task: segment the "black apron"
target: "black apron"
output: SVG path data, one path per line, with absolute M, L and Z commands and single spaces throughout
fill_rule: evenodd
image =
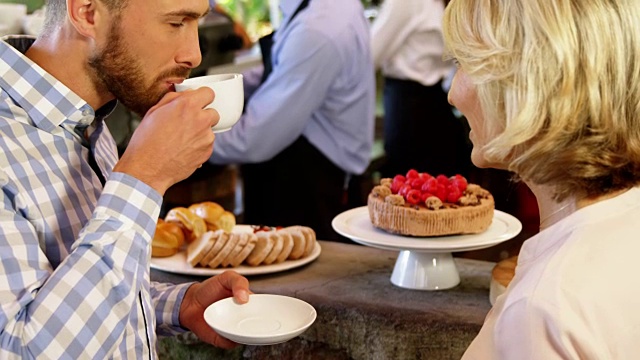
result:
M 264 83 L 271 73 L 273 69 L 272 66 L 272 55 L 273 39 L 275 31 L 269 34 L 264 36 L 259 39 L 259 43 L 264 69 L 262 76 L 261 83 Z M 299 6 L 290 18 L 289 23 L 291 23 L 296 16 L 309 5 L 309 0 L 304 0 Z
M 343 170 L 333 163 L 302 135 L 298 139 L 273 158 L 265 162 L 253 164 L 245 164 L 241 166 L 244 189 L 244 222 L 250 224 L 276 226 L 305 225 L 315 230 L 318 239 L 328 240 L 349 241 L 337 234 L 331 227 L 331 219 L 348 208 L 348 184 L 344 179 L 349 179 Z M 267 80 L 272 71 L 271 49 L 273 44 L 273 32 L 259 40 L 264 64 L 263 83 Z M 297 14 L 308 6 L 309 0 L 304 0 L 297 9 L 289 21 L 290 24 Z

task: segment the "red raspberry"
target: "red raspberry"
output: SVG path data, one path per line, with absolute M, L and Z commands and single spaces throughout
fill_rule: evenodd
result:
M 392 182 L 391 187 L 390 187 L 393 194 L 398 194 L 399 190 L 406 184 L 403 182 L 394 182 L 396 181 Z
M 420 173 L 419 176 L 421 178 L 425 180 L 425 181 L 433 177 L 428 173 L 424 172 L 425 173 Z
M 438 181 L 434 178 L 429 178 L 431 179 L 427 180 L 421 189 L 423 191 L 429 192 L 433 194 L 434 194 L 437 192 L 438 186 Z
M 468 184 L 465 178 L 463 177 L 457 178 L 459 177 L 456 177 L 451 180 L 451 184 L 454 186 L 462 192 L 464 192 L 466 189 Z
M 433 193 L 435 196 L 439 198 L 442 202 L 446 202 L 447 197 L 448 193 L 447 189 L 443 184 L 439 184 L 438 183 L 436 192 Z
M 446 186 L 450 185 L 449 184 L 449 180 L 446 176 L 441 174 L 442 175 L 438 175 L 436 178 L 438 182 Z
M 407 193 L 412 190 L 413 190 L 411 186 L 405 183 L 406 184 L 402 186 L 398 192 L 398 195 L 400 195 L 406 198 Z
M 409 182 L 413 189 L 421 190 L 422 187 L 425 182 L 425 180 L 420 178 L 413 178 L 409 180 Z
M 452 203 L 457 203 L 458 199 L 461 197 L 462 193 L 456 186 L 451 186 L 450 185 L 449 190 L 447 197 L 447 202 Z
M 414 189 L 409 191 L 405 197 L 408 203 L 415 205 L 419 204 L 421 200 L 421 194 L 419 190 L 416 190 Z
M 434 195 L 428 192 L 424 191 L 421 193 L 421 197 L 420 199 L 423 204 L 429 197 L 435 196 Z
M 411 169 L 407 172 L 406 177 L 408 179 L 415 178 L 419 177 L 419 173 L 414 169 Z
M 406 180 L 405 176 L 401 175 L 397 175 L 393 178 L 393 182 L 399 181 L 404 182 L 406 182 Z

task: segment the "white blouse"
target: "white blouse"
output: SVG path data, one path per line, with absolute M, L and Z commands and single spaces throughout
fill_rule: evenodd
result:
M 640 188 L 634 188 L 618 196 L 583 208 L 525 242 L 520 252 L 515 276 L 505 294 L 501 295 L 488 315 L 480 332 L 465 353 L 464 359 L 637 359 L 640 353 L 640 267 Z

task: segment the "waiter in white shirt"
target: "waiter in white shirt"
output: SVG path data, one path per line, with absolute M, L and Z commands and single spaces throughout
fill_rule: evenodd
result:
M 469 162 L 470 147 L 467 143 L 465 129 L 462 122 L 453 115 L 442 86 L 443 79 L 452 73 L 453 65 L 451 61 L 443 61 L 444 46 L 441 29 L 443 13 L 447 0 L 385 0 L 382 4 L 378 15 L 371 26 L 372 51 L 376 68 L 380 68 L 384 77 L 384 144 L 387 161 L 382 170 L 383 177 L 392 177 L 397 174 L 404 174 L 410 169 L 437 174 L 453 175 L 459 173 L 465 175 Z

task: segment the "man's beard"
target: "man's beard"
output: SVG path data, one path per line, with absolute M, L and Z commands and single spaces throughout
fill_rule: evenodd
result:
M 90 68 L 98 91 L 105 91 L 111 93 L 126 107 L 143 117 L 149 109 L 157 103 L 169 90 L 161 85 L 165 79 L 172 77 L 188 77 L 191 69 L 184 67 L 177 67 L 156 76 L 153 82 L 147 84 L 144 74 L 144 64 L 132 54 L 124 43 L 119 19 L 115 19 L 112 30 L 105 48 L 89 58 L 88 64 Z

